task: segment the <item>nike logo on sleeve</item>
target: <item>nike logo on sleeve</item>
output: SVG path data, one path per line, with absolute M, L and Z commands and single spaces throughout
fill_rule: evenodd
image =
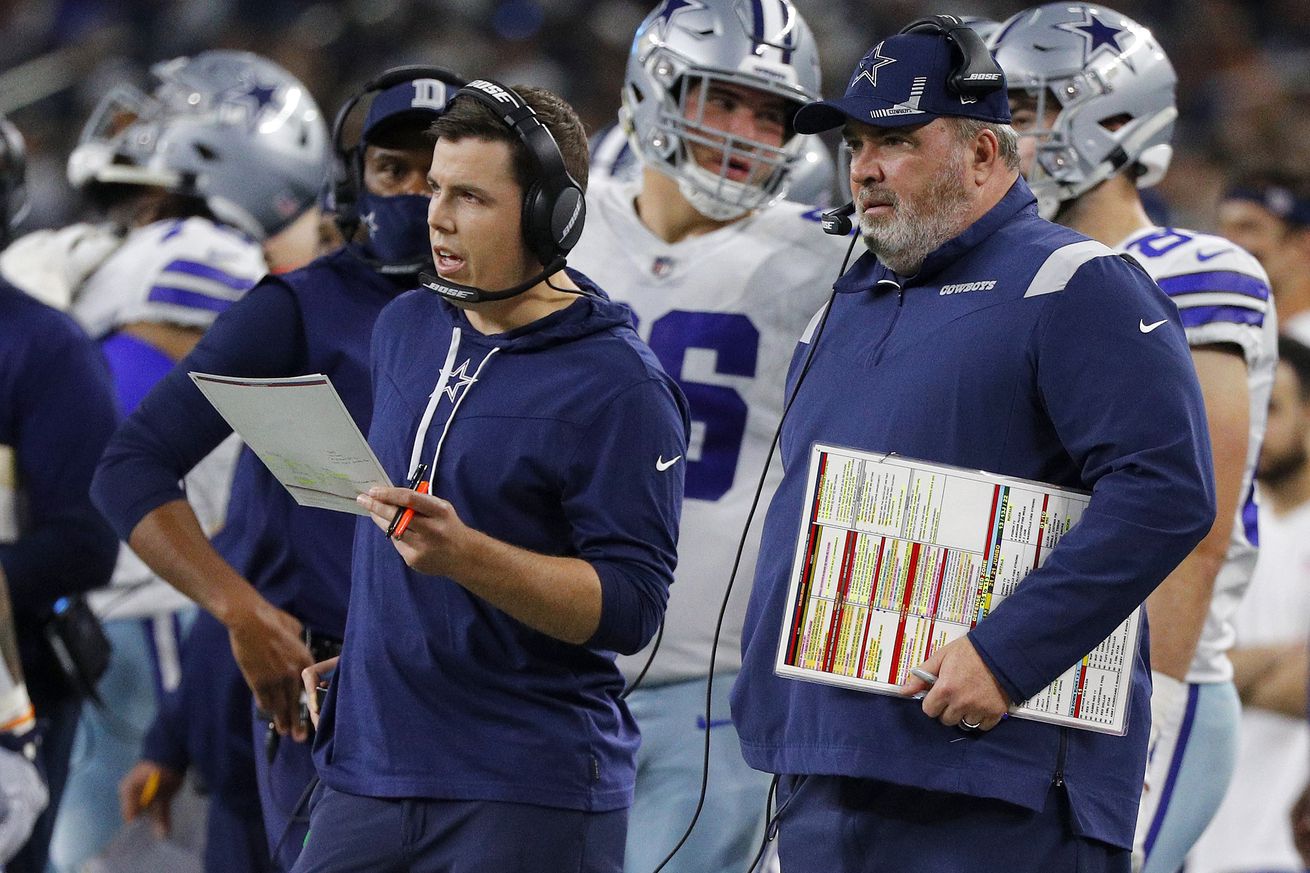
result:
M 662 472 L 667 471 L 683 457 L 681 455 L 677 456 L 665 462 L 661 455 L 657 458 L 656 467 L 657 471 Z
M 1166 318 L 1148 325 L 1144 320 L 1139 320 L 1139 329 L 1141 333 L 1148 334 L 1167 322 Z

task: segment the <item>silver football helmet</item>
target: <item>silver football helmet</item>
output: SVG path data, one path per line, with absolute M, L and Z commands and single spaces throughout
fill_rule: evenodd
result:
M 9 244 L 12 234 L 26 214 L 28 205 L 26 183 L 26 156 L 24 140 L 16 127 L 6 118 L 0 115 L 0 250 Z
M 1176 73 L 1161 46 L 1147 28 L 1106 7 L 1085 3 L 1052 3 L 1020 12 L 1004 22 L 989 46 L 1004 71 L 1010 90 L 1024 90 L 1037 101 L 1037 127 L 1022 133 L 1038 138 L 1037 158 L 1027 176 L 1044 218 L 1053 218 L 1062 202 L 1075 198 L 1124 168 L 1135 167 L 1137 187 L 1154 186 L 1165 174 L 1172 156 L 1171 138 L 1177 113 L 1175 102 Z M 1050 128 L 1043 125 L 1051 99 L 1057 102 L 1059 112 Z
M 698 211 L 714 220 L 728 220 L 783 198 L 788 191 L 789 173 L 804 148 L 804 140 L 790 133 L 781 147 L 741 137 L 705 125 L 703 101 L 698 107 L 695 95 L 703 95 L 715 81 L 752 88 L 778 95 L 797 107 L 820 98 L 820 69 L 813 33 L 789 0 L 664 0 L 638 27 L 629 55 L 622 96 L 621 119 L 634 148 L 644 161 L 677 179 L 681 191 Z M 701 167 L 691 154 L 690 144 L 701 144 L 722 153 L 717 172 Z M 764 169 L 748 181 L 730 179 L 729 168 L 743 160 Z
M 69 181 L 78 189 L 93 182 L 153 186 L 202 198 L 215 216 L 261 239 L 279 232 L 314 203 L 330 171 L 329 133 L 315 100 L 300 82 L 277 64 L 250 52 L 214 50 L 157 64 L 150 70 L 158 82 L 150 94 L 122 85 L 105 95 L 89 119 L 68 162 Z

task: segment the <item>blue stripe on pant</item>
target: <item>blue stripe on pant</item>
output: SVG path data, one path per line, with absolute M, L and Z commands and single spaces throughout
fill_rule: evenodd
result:
M 1174 873 L 1181 868 L 1188 852 L 1214 816 L 1226 791 L 1236 763 L 1240 706 L 1235 686 L 1229 682 L 1189 685 L 1187 708 L 1168 762 L 1167 774 L 1149 824 L 1143 846 L 1145 857 L 1142 873 Z M 1155 770 L 1157 761 L 1149 765 Z
M 831 776 L 781 777 L 779 784 L 779 855 L 784 873 L 1059 873 L 1129 873 L 1131 851 L 1076 835 L 1072 832 L 1067 794 L 1053 785 L 1041 813 L 993 799 L 928 791 L 871 780 Z
M 292 873 L 622 873 L 628 810 L 595 813 L 505 802 L 367 798 L 348 794 L 320 784 L 312 799 L 310 835 Z

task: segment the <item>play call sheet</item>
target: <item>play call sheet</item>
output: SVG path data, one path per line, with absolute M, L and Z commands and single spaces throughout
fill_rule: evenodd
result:
M 912 667 L 986 618 L 1049 554 L 1061 537 L 1079 520 L 1091 497 L 1087 494 L 1023 480 L 886 455 L 816 444 L 812 449 L 805 520 L 798 539 L 777 661 L 778 675 L 877 692 L 894 692 Z M 1136 610 L 1109 638 L 1044 690 L 1018 706 L 1013 715 L 1121 735 L 1124 731 L 1140 614 Z

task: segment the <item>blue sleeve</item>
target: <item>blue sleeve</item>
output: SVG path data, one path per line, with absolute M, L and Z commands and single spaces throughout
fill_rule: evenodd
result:
M 230 427 L 191 382 L 188 373 L 194 371 L 233 376 L 262 377 L 294 375 L 306 356 L 302 321 L 295 296 L 281 281 L 271 277 L 264 280 L 219 317 L 188 356 L 159 381 L 113 437 L 96 472 L 91 488 L 92 498 L 124 541 L 144 516 L 161 505 L 184 496 L 179 481 L 232 432 Z
M 565 511 L 572 529 L 577 556 L 591 564 L 599 576 L 602 592 L 602 611 L 599 625 L 588 645 L 625 654 L 637 653 L 655 634 L 664 614 L 677 557 L 676 548 L 686 462 L 685 456 L 689 419 L 685 400 L 671 379 L 650 379 L 623 391 L 587 428 L 570 464 L 573 489 L 565 495 Z
M 13 443 L 17 473 L 27 496 L 25 521 L 18 541 L 0 546 L 0 559 L 16 610 L 30 614 L 42 612 L 59 597 L 100 587 L 110 581 L 119 543 L 91 503 L 86 487 L 99 457 L 118 420 L 108 374 L 96 347 L 67 316 L 49 311 L 32 324 L 33 334 L 18 373 L 5 374 L 15 388 L 9 397 L 16 408 L 9 410 L 16 427 Z
M 1093 497 L 1080 521 L 1063 537 L 1042 567 L 1032 572 L 1002 604 L 970 633 L 970 638 L 1004 689 L 1017 701 L 1029 699 L 1092 650 L 1124 620 L 1205 536 L 1216 515 L 1207 426 L 1200 389 L 1177 310 L 1143 273 L 1116 258 L 1098 258 L 1080 269 L 1065 291 L 1054 296 L 1036 329 L 1034 359 L 1039 393 L 1054 429 Z M 1140 332 L 1139 320 L 1169 322 L 1151 333 Z
M 158 710 L 143 739 L 141 757 L 153 761 L 179 773 L 185 773 L 190 763 L 187 747 L 187 717 L 184 688 L 180 687 L 164 694 L 160 701 Z M 183 684 L 187 681 L 184 673 Z

